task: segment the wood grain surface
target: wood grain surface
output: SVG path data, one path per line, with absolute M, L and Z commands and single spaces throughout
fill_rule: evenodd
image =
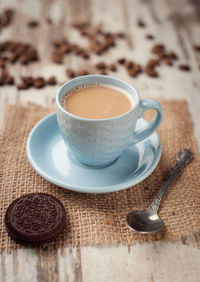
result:
M 163 66 L 159 68 L 159 79 L 151 78 L 143 74 L 137 78 L 130 78 L 122 67 L 118 67 L 117 73 L 109 73 L 127 81 L 136 87 L 140 93 L 142 98 L 155 97 L 186 99 L 193 119 L 195 133 L 200 149 L 200 53 L 194 51 L 193 44 L 200 44 L 200 2 L 196 0 L 103 0 L 42 0 L 0 0 L 0 11 L 7 7 L 16 8 L 14 23 L 1 31 L 0 36 L 1 41 L 7 39 L 19 39 L 33 44 L 39 51 L 41 62 L 32 64 L 27 67 L 17 64 L 12 66 L 11 71 L 17 81 L 24 75 L 41 75 L 47 78 L 54 74 L 60 83 L 67 80 L 65 69 L 69 67 L 74 69 L 85 68 L 92 71 L 95 63 L 103 59 L 106 63 L 111 63 L 122 57 L 144 64 L 150 56 L 150 51 L 154 43 L 162 43 L 179 55 L 181 63 L 190 65 L 192 70 L 188 72 L 181 71 L 176 67 Z M 0 256 L 0 281 L 82 281 L 86 282 L 109 281 L 119 282 L 124 281 L 199 281 L 200 273 L 199 267 L 200 263 L 200 236 L 196 235 L 189 238 L 171 242 L 161 241 L 153 243 L 130 246 L 111 246 L 72 248 L 62 248 L 48 253 L 45 249 L 40 251 L 30 248 L 14 250 L 10 253 L 2 252 Z M 65 36 L 72 41 L 84 46 L 86 42 L 71 26 L 71 22 L 89 21 L 93 25 L 102 25 L 106 30 L 116 32 L 122 31 L 127 33 L 126 41 L 120 40 L 117 46 L 101 57 L 93 55 L 89 61 L 85 61 L 75 56 L 66 56 L 63 66 L 54 64 L 49 60 L 52 49 L 51 41 Z M 0 87 L 0 120 L 2 120 L 6 103 L 26 103 L 30 101 L 43 105 L 53 105 L 55 101 L 55 94 L 59 85 L 41 89 L 19 90 L 12 86 Z M 35 29 L 27 29 L 27 22 L 31 19 L 37 19 L 41 25 Z M 142 29 L 136 24 L 138 19 L 143 19 L 147 26 Z M 148 34 L 155 35 L 155 40 L 151 41 L 144 38 Z M 52 19 L 53 25 L 47 25 L 46 20 L 48 16 Z

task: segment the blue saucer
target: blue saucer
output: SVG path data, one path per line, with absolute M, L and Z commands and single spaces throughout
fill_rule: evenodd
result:
M 135 185 L 149 176 L 156 167 L 160 159 L 161 153 L 161 146 L 159 136 L 155 133 L 145 140 L 133 146 L 128 147 L 118 159 L 109 166 L 102 168 L 92 168 L 82 164 L 77 161 L 65 145 L 60 134 L 57 123 L 56 113 L 54 113 L 49 115 L 36 124 L 30 133 L 27 141 L 26 150 L 27 156 L 31 165 L 42 177 L 59 186 L 70 190 L 87 193 L 101 193 L 118 191 Z M 148 123 L 142 117 L 137 123 L 136 129 L 141 128 Z

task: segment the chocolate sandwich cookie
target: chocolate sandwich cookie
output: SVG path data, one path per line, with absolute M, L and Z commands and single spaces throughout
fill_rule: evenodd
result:
M 64 207 L 62 203 L 58 199 L 51 195 L 43 193 L 34 193 L 30 194 L 27 194 L 20 197 L 13 201 L 7 209 L 5 216 L 5 223 L 7 231 L 11 238 L 18 242 L 22 244 L 31 245 L 37 245 L 48 242 L 56 238 L 63 230 L 65 226 L 66 220 L 66 212 Z

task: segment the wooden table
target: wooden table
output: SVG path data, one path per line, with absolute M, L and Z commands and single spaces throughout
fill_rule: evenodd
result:
M 80 43 L 84 42 L 70 26 L 71 22 L 90 20 L 93 25 L 103 23 L 104 28 L 113 31 L 127 31 L 127 40 L 119 43 L 117 47 L 103 57 L 106 62 L 112 62 L 119 58 L 124 56 L 144 64 L 150 55 L 150 50 L 154 43 L 145 39 L 145 34 L 154 34 L 157 42 L 164 43 L 168 48 L 176 51 L 179 55 L 182 63 L 188 63 L 193 70 L 187 73 L 168 66 L 163 66 L 159 69 L 160 79 L 155 79 L 142 75 L 136 79 L 129 77 L 123 69 L 118 70 L 117 76 L 136 86 L 143 98 L 160 96 L 169 99 L 174 98 L 187 100 L 194 123 L 195 134 L 200 147 L 200 113 L 199 109 L 200 103 L 200 54 L 194 51 L 192 47 L 194 43 L 200 44 L 200 8 L 198 0 L 169 0 L 165 1 L 157 0 L 111 0 L 107 1 L 89 0 L 70 0 L 44 1 L 0 0 L 1 10 L 7 7 L 16 7 L 16 14 L 14 24 L 3 30 L 0 35 L 2 40 L 11 38 L 22 39 L 35 45 L 39 50 L 41 61 L 28 67 L 21 66 L 18 64 L 12 67 L 12 73 L 18 81 L 22 74 L 47 76 L 56 75 L 60 82 L 66 80 L 65 70 L 67 66 L 75 68 L 77 66 L 91 68 L 89 66 L 102 59 L 94 55 L 87 63 L 74 56 L 67 57 L 64 65 L 57 65 L 50 62 L 49 57 L 51 49 L 50 41 L 64 35 Z M 32 249 L 24 249 L 14 250 L 10 253 L 2 252 L 0 256 L 0 278 L 1 282 L 10 281 L 78 281 L 91 282 L 113 281 L 117 282 L 126 281 L 199 281 L 200 273 L 199 267 L 200 263 L 200 236 L 193 236 L 186 238 L 172 242 L 162 241 L 126 247 L 120 245 L 116 246 L 87 247 L 75 248 L 69 247 L 49 253 L 43 251 L 39 252 Z M 44 105 L 52 105 L 55 101 L 55 94 L 58 86 L 49 87 L 39 90 L 33 89 L 26 91 L 19 91 L 15 86 L 0 87 L 0 115 L 1 121 L 6 103 L 26 103 L 30 101 Z M 41 23 L 39 28 L 29 30 L 26 23 L 32 18 L 38 19 Z M 139 17 L 147 23 L 147 27 L 142 29 L 136 23 Z M 53 25 L 49 26 L 45 22 L 46 15 L 53 19 Z

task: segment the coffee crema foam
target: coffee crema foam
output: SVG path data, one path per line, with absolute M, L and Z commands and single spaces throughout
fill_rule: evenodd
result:
M 114 117 L 119 116 L 129 111 L 133 106 L 133 101 L 128 93 L 124 91 L 119 88 L 113 86 L 95 83 L 96 84 L 87 84 L 79 86 L 73 89 L 66 94 L 63 99 L 63 106 L 67 112 L 79 117 L 87 118 L 92 119 L 101 119 L 110 118 Z

